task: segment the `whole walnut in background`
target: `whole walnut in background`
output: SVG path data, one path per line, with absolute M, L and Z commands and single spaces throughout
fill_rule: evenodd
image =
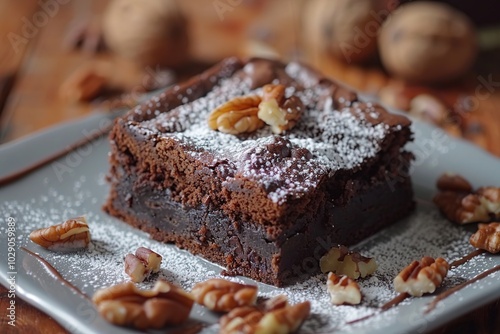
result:
M 445 4 L 430 2 L 416 2 L 403 5 L 394 12 L 382 27 L 379 38 L 379 46 L 382 63 L 391 74 L 411 82 L 427 84 L 448 82 L 459 77 L 467 72 L 474 62 L 477 51 L 477 44 L 474 26 L 467 16 L 455 9 Z
M 180 65 L 186 61 L 188 53 L 189 43 L 187 21 L 175 0 L 115 0 L 110 3 L 104 16 L 102 25 L 105 42 L 109 48 L 118 54 L 133 61 L 142 66 L 150 66 L 157 65 L 175 67 Z
M 365 62 L 375 57 L 377 53 L 377 35 L 384 20 L 397 6 L 399 2 L 395 0 L 312 0 L 307 2 L 306 14 L 304 16 L 304 39 L 314 44 L 318 47 L 349 63 Z

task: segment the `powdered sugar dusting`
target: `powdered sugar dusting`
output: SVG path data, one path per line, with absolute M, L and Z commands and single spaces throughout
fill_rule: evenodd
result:
M 183 144 L 185 151 L 196 159 L 203 153 L 208 152 L 214 157 L 214 161 L 224 161 L 228 168 L 232 170 L 232 175 L 237 174 L 261 183 L 265 189 L 272 189 L 267 193 L 273 202 L 282 203 L 289 197 L 298 197 L 314 188 L 323 175 L 342 169 L 353 169 L 376 156 L 381 150 L 380 144 L 388 133 L 396 130 L 383 123 L 374 124 L 366 120 L 367 113 L 373 119 L 379 118 L 379 112 L 371 104 L 363 105 L 355 102 L 351 107 L 340 110 L 334 109 L 332 103 L 319 106 L 319 101 L 331 95 L 329 88 L 318 85 L 299 64 L 290 63 L 285 71 L 294 82 L 287 86 L 286 94 L 299 96 L 305 107 L 304 114 L 294 128 L 281 137 L 289 141 L 292 149 L 304 148 L 312 153 L 312 158 L 303 163 L 297 163 L 294 156 L 289 161 L 282 163 L 278 160 L 272 165 L 255 161 L 240 170 L 241 165 L 238 161 L 245 152 L 252 149 L 256 152 L 260 149 L 264 150 L 268 141 L 274 137 L 269 127 L 265 127 L 253 133 L 236 136 L 212 130 L 208 127 L 207 120 L 212 110 L 236 97 L 261 94 L 262 88 L 251 89 L 251 82 L 243 70 L 238 74 L 222 80 L 205 96 L 180 106 L 169 112 L 163 113 L 148 121 L 130 125 L 155 140 L 174 140 Z M 260 170 L 250 170 L 253 165 L 258 165 Z M 254 160 L 262 159 L 257 155 L 253 155 Z M 310 175 L 310 179 L 299 176 Z M 277 187 L 269 187 L 270 183 Z
M 107 193 L 106 185 L 99 180 L 82 177 L 74 182 L 65 193 L 51 187 L 42 188 L 32 198 L 4 201 L 0 207 L 3 217 L 14 217 L 17 221 L 18 246 L 24 246 L 39 253 L 59 270 L 64 277 L 90 296 L 99 288 L 128 280 L 123 271 L 123 256 L 141 246 L 147 247 L 161 254 L 164 259 L 159 277 L 173 282 L 189 290 L 195 283 L 214 277 L 220 277 L 221 268 L 175 247 L 150 240 L 147 235 L 101 213 L 96 195 Z M 261 297 L 269 297 L 285 293 L 293 303 L 309 300 L 312 304 L 312 316 L 303 326 L 301 333 L 353 332 L 382 329 L 406 319 L 408 326 L 413 320 L 408 317 L 410 310 L 422 318 L 425 305 L 431 297 L 405 300 L 401 306 L 358 323 L 352 324 L 347 323 L 378 311 L 378 307 L 396 295 L 392 288 L 392 280 L 402 268 L 412 261 L 425 255 L 440 256 L 452 261 L 474 250 L 467 242 L 472 230 L 446 222 L 433 207 L 422 204 L 417 212 L 407 219 L 379 233 L 356 247 L 363 255 L 375 257 L 379 266 L 375 274 L 359 281 L 363 296 L 362 304 L 357 306 L 334 306 L 330 304 L 326 288 L 326 275 L 320 274 L 285 288 L 277 288 L 258 283 Z M 47 251 L 30 242 L 27 236 L 32 230 L 61 222 L 70 217 L 82 215 L 86 215 L 92 235 L 92 246 L 88 250 L 70 254 L 60 254 Z M 493 256 L 480 255 L 461 267 L 451 270 L 444 283 L 444 288 L 449 288 L 497 264 L 498 259 Z M 216 316 L 197 306 L 191 315 L 193 319 L 216 321 Z M 18 268 L 20 275 L 39 275 L 31 262 L 23 260 L 23 267 Z M 429 316 L 436 317 L 446 310 L 446 299 Z M 216 333 L 217 324 L 204 329 L 202 333 Z M 235 277 L 231 280 L 257 283 L 245 278 Z M 154 279 L 140 285 L 147 288 L 153 284 Z M 1 224 L 0 229 L 1 233 L 6 233 L 6 224 Z M 480 289 L 480 282 L 469 288 Z M 59 298 L 56 294 L 50 298 Z M 498 279 L 498 274 L 491 278 Z

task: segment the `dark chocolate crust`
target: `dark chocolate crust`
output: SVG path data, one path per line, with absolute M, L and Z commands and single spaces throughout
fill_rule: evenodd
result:
M 275 61 L 259 59 L 244 61 L 231 58 L 182 85 L 169 89 L 116 121 L 110 137 L 112 143 L 110 180 L 111 192 L 104 210 L 149 233 L 154 239 L 172 243 L 226 267 L 230 273 L 247 276 L 279 287 L 298 277 L 307 276 L 317 271 L 319 258 L 334 244 L 352 245 L 408 214 L 414 206 L 408 170 L 412 155 L 404 151 L 404 145 L 411 139 L 410 122 L 406 117 L 390 114 L 379 106 L 357 101 L 356 94 L 327 79 L 308 67 L 297 63 L 285 64 Z M 293 129 L 279 136 L 271 134 L 268 129 L 236 136 L 224 134 L 209 129 L 205 119 L 212 109 L 234 97 L 258 93 L 261 86 L 271 82 L 284 84 L 304 102 L 306 109 L 302 118 Z

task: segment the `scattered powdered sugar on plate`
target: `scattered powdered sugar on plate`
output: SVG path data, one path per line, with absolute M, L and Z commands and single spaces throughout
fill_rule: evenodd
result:
M 101 212 L 95 197 L 96 191 L 106 193 L 108 188 L 98 180 L 82 177 L 69 187 L 70 192 L 62 193 L 51 187 L 41 191 L 41 195 L 22 201 L 18 200 L 6 201 L 0 205 L 3 218 L 14 217 L 17 221 L 18 244 L 38 253 L 56 268 L 69 281 L 90 297 L 97 289 L 128 280 L 123 271 L 123 257 L 142 245 L 162 254 L 163 258 L 161 273 L 140 287 L 151 287 L 156 278 L 164 278 L 179 285 L 188 290 L 196 283 L 211 278 L 220 276 L 222 268 L 170 245 L 163 244 L 149 239 L 148 235 L 114 219 Z M 320 274 L 285 288 L 278 288 L 258 283 L 261 297 L 269 297 L 285 293 L 292 303 L 310 300 L 312 307 L 312 315 L 302 327 L 301 333 L 355 332 L 361 329 L 383 328 L 388 322 L 398 318 L 403 308 L 420 302 L 424 299 L 407 299 L 400 306 L 353 325 L 346 323 L 377 312 L 378 307 L 395 297 L 391 282 L 399 271 L 411 262 L 426 255 L 436 257 L 440 256 L 452 261 L 474 250 L 467 242 L 472 229 L 454 225 L 444 220 L 433 207 L 420 203 L 419 208 L 412 216 L 382 231 L 354 248 L 364 255 L 377 258 L 378 268 L 375 274 L 358 281 L 364 298 L 359 306 L 335 306 L 330 303 L 326 287 L 326 274 Z M 92 235 L 92 246 L 87 250 L 74 253 L 53 253 L 33 244 L 27 237 L 32 230 L 63 222 L 67 218 L 86 215 Z M 464 265 L 450 271 L 444 283 L 444 289 L 462 282 L 495 265 L 497 260 L 492 256 L 480 255 Z M 215 315 L 196 305 L 192 313 L 192 319 L 208 322 L 216 322 Z M 217 329 L 217 324 L 204 328 L 203 333 L 214 333 Z M 236 277 L 227 279 L 249 283 L 257 283 L 245 278 Z M 19 269 L 20 275 L 30 275 L 32 268 Z M 430 314 L 439 315 L 444 309 L 439 307 Z M 0 231 L 5 234 L 7 224 L 1 224 Z M 423 315 L 425 303 L 418 310 Z M 480 289 L 480 283 L 472 287 Z M 425 302 L 430 301 L 430 297 L 426 297 Z

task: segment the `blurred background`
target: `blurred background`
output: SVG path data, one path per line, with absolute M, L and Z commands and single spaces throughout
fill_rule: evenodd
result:
M 143 94 L 165 87 L 196 74 L 228 56 L 250 57 L 261 56 L 308 63 L 336 80 L 384 103 L 442 128 L 452 136 L 464 138 L 500 157 L 500 20 L 498 0 L 401 1 L 393 0 L 82 0 L 0 0 L 0 143 L 8 142 L 64 121 L 74 120 L 96 112 L 107 113 L 118 107 L 130 108 L 137 104 Z M 500 308 L 497 301 L 434 332 L 500 333 Z M 19 304 L 20 332 L 42 333 L 47 329 L 52 333 L 66 333 L 51 318 L 25 304 Z
M 118 106 L 133 107 L 143 93 L 167 86 L 201 71 L 227 56 L 262 56 L 307 62 L 332 77 L 368 95 L 375 96 L 384 103 L 440 126 L 453 136 L 465 138 L 500 157 L 500 65 L 500 17 L 497 13 L 497 0 L 469 1 L 465 0 L 437 2 L 382 0 L 176 0 L 35 0 L 15 1 L 1 0 L 0 5 L 1 20 L 0 75 L 0 142 L 10 141 L 59 122 L 77 118 L 92 112 L 105 112 Z

